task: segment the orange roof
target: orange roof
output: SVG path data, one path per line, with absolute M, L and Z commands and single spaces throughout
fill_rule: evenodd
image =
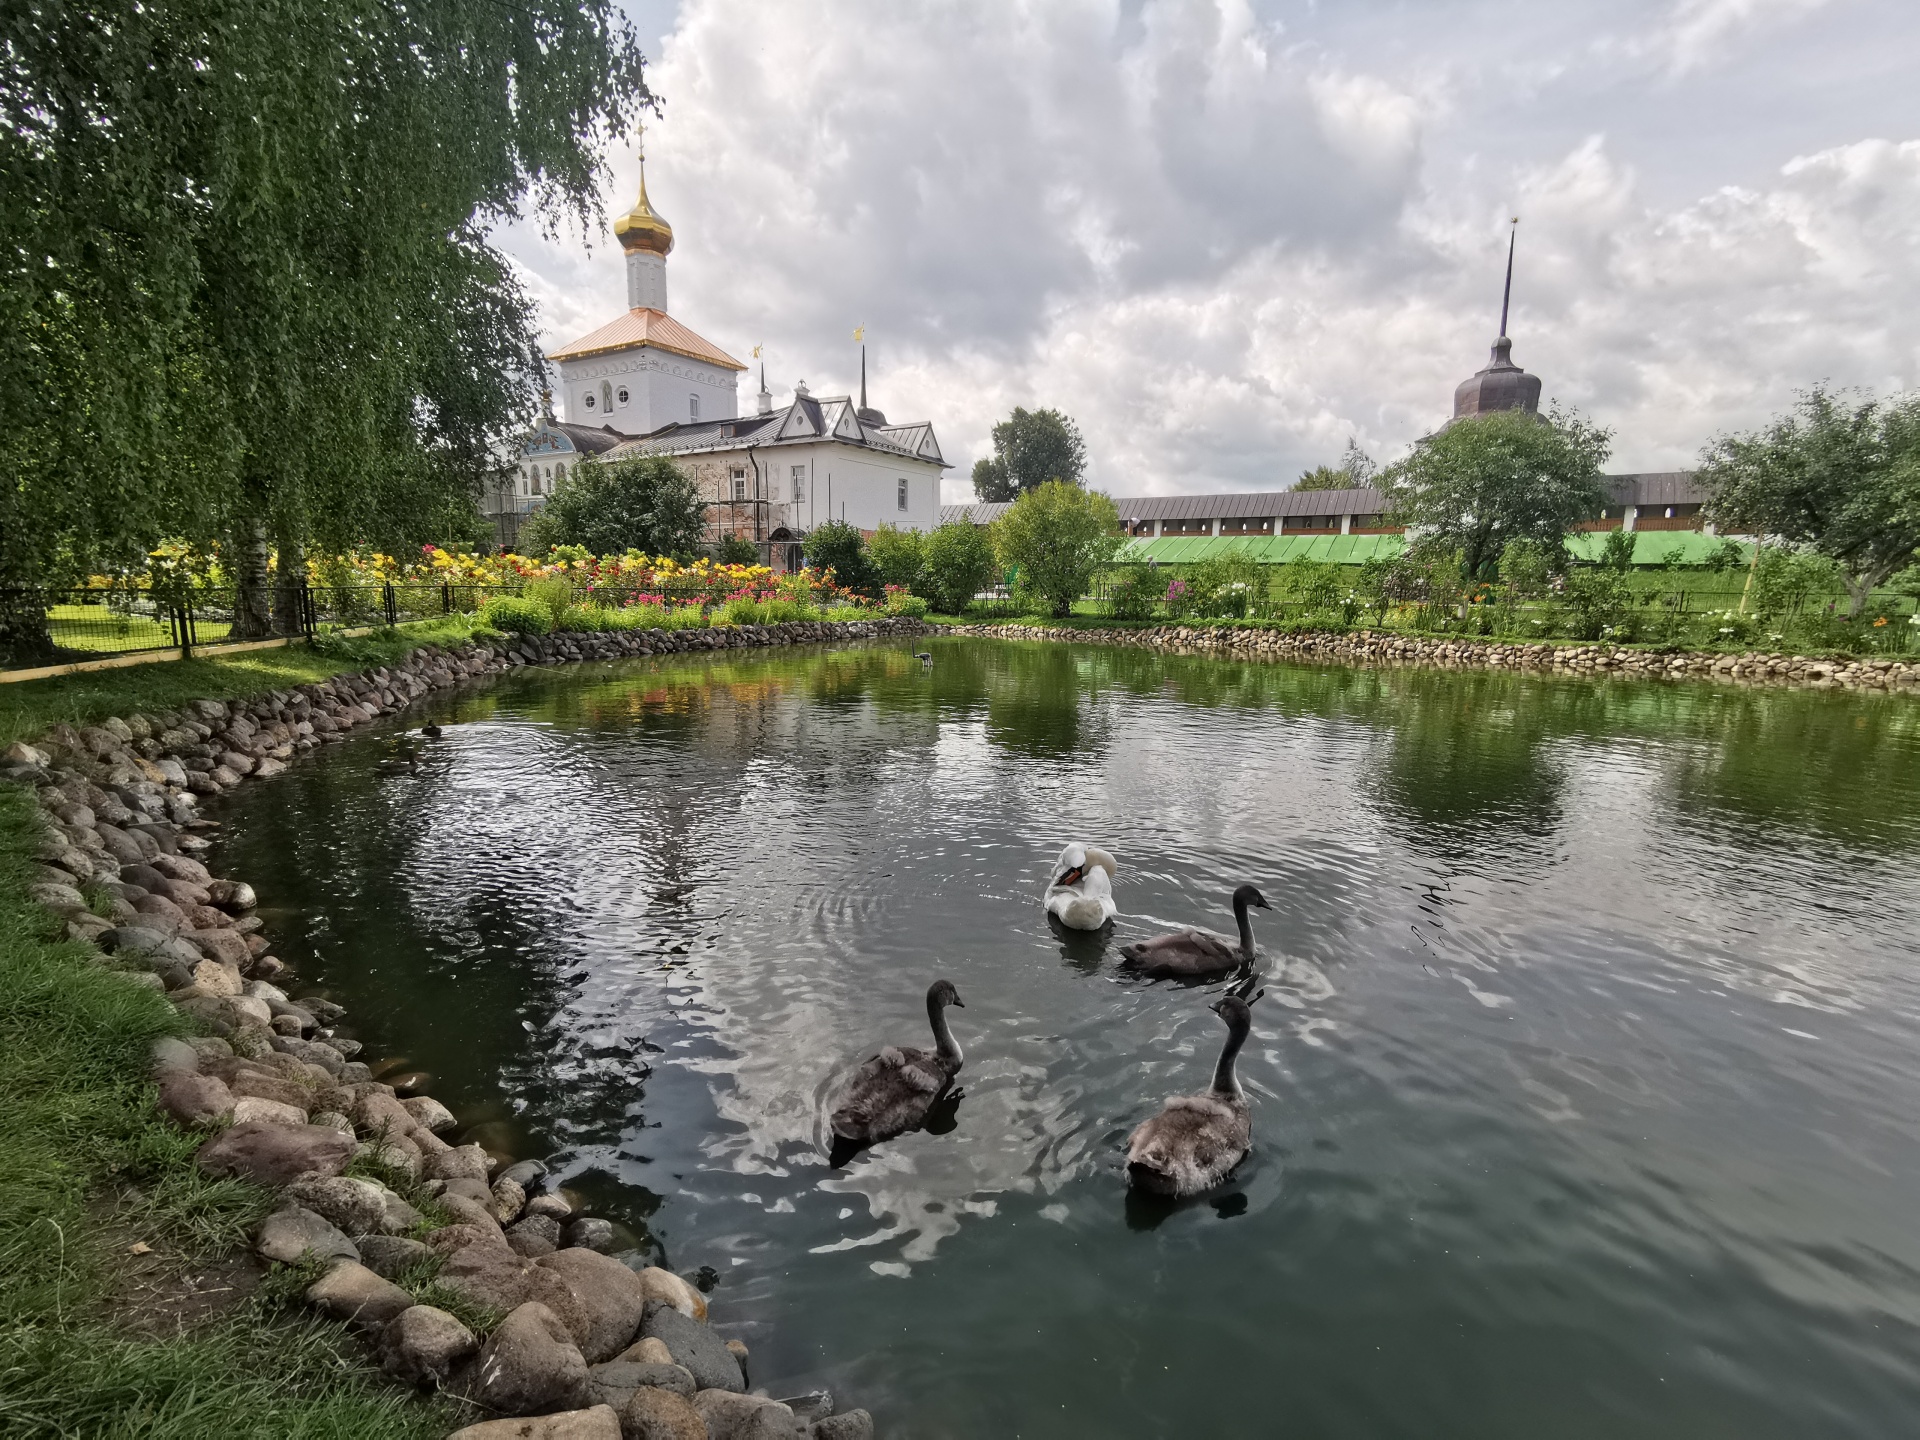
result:
M 664 312 L 648 308 L 637 308 L 549 355 L 549 359 L 559 361 L 647 345 L 735 371 L 744 371 L 747 367 Z

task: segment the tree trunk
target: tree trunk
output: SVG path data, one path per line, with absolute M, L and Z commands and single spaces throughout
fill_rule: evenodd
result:
M 1872 591 L 1892 573 L 1892 566 L 1883 564 L 1858 572 L 1842 569 L 1842 577 L 1849 599 L 1848 620 L 1858 618 Z
M 302 597 L 307 576 L 307 564 L 302 540 L 283 528 L 279 539 L 274 601 L 274 627 L 281 636 L 297 637 L 304 633 L 304 617 L 302 611 Z
M 47 596 L 38 582 L 43 574 L 27 542 L 30 520 L 23 514 L 17 489 L 10 485 L 0 486 L 0 665 L 22 668 L 51 663 L 58 654 L 47 623 Z
M 23 668 L 53 663 L 58 652 L 48 628 L 45 595 L 37 586 L 0 586 L 0 667 Z
M 268 638 L 273 634 L 269 569 L 269 550 L 266 524 L 258 519 L 242 520 L 236 527 L 232 555 L 235 591 L 231 637 L 238 640 Z

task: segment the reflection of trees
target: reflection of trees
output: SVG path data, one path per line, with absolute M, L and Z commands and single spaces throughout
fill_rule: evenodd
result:
M 1911 697 L 1780 691 L 1736 691 L 1715 695 L 1710 718 L 1684 714 L 1674 717 L 1683 733 L 1705 732 L 1715 743 L 1680 757 L 1672 770 L 1673 802 L 1683 813 L 1729 812 L 1744 822 L 1809 829 L 1871 850 L 1902 850 L 1915 844 L 1915 795 L 1920 792 L 1920 716 Z
M 1098 697 L 1111 651 L 1041 642 L 1004 642 L 988 658 L 986 674 L 987 730 L 990 739 L 1008 750 L 1043 758 L 1060 758 L 1099 748 L 1098 728 L 1085 704 Z M 949 660 L 947 649 L 936 652 L 936 671 Z M 1095 733 L 1084 733 L 1095 724 Z
M 1390 817 L 1409 827 L 1412 840 L 1451 850 L 1496 828 L 1518 836 L 1549 832 L 1557 822 L 1563 773 L 1543 752 L 1543 743 L 1555 730 L 1553 697 L 1540 687 L 1499 674 L 1408 672 L 1393 698 L 1390 742 L 1384 759 L 1366 782 Z

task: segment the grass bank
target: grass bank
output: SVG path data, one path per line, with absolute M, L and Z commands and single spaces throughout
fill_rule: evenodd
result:
M 191 1162 L 199 1140 L 158 1117 L 145 1071 L 153 1039 L 182 1030 L 182 1018 L 161 994 L 106 966 L 92 946 L 65 940 L 63 923 L 27 899 L 37 835 L 31 791 L 0 782 L 0 1244 L 0 1434 L 38 1437 L 306 1437 L 362 1440 L 366 1437 L 439 1437 L 451 1426 L 448 1406 L 412 1400 L 345 1347 L 340 1327 L 311 1319 L 270 1281 L 248 1293 L 257 1274 L 227 1261 L 272 1202 L 270 1192 L 235 1181 L 206 1179 Z M 467 627 L 456 619 L 334 644 L 167 663 L 0 687 L 0 743 L 31 736 L 58 720 L 84 724 L 114 714 L 173 709 L 189 699 L 245 697 L 400 658 L 419 645 L 465 638 Z
M 93 947 L 59 938 L 62 926 L 25 896 L 36 836 L 30 792 L 0 784 L 0 1394 L 0 1432 L 11 1436 L 240 1437 L 438 1437 L 448 1428 L 441 1408 L 412 1401 L 342 1349 L 339 1328 L 307 1320 L 266 1286 L 236 1304 L 204 1272 L 238 1247 L 272 1201 L 269 1192 L 231 1180 L 207 1180 L 191 1162 L 199 1139 L 158 1118 L 145 1071 L 152 1040 L 181 1029 L 180 1015 L 160 994 L 103 965 Z M 211 1310 L 221 1317 L 186 1328 Z
M 476 633 L 471 619 L 457 615 L 350 638 L 323 638 L 318 642 L 240 653 L 224 659 L 216 654 L 0 686 L 0 747 L 38 734 L 54 723 L 87 724 L 115 715 L 175 709 L 193 699 L 249 698 L 269 691 L 322 680 L 337 674 L 389 663 L 426 644 L 455 644 Z

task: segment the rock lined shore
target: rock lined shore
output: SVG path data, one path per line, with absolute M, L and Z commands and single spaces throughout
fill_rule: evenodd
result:
M 824 1393 L 782 1401 L 748 1389 L 746 1348 L 707 1329 L 707 1300 L 693 1284 L 631 1252 L 616 1256 L 611 1222 L 575 1213 L 566 1195 L 545 1187 L 546 1166 L 454 1142 L 457 1119 L 430 1096 L 377 1081 L 339 1025 L 343 1008 L 302 988 L 272 951 L 247 883 L 213 874 L 202 861 L 218 824 L 199 816 L 199 799 L 282 772 L 298 757 L 444 688 L 524 665 L 921 633 L 918 620 L 556 635 L 421 648 L 399 663 L 234 703 L 203 699 L 169 714 L 116 717 L 82 729 L 58 724 L 33 743 L 10 746 L 0 774 L 36 789 L 40 838 L 29 894 L 135 982 L 163 990 L 203 1034 L 157 1042 L 152 1062 L 160 1109 L 181 1126 L 210 1130 L 195 1159 L 208 1174 L 242 1177 L 277 1190 L 282 1200 L 252 1241 L 264 1261 L 320 1266 L 305 1300 L 361 1333 L 388 1374 L 423 1389 L 442 1389 L 497 1417 L 455 1432 L 466 1440 L 871 1440 L 872 1420 L 863 1409 L 836 1415 Z M 498 1322 L 476 1329 L 411 1292 L 431 1290 Z
M 1874 658 L 1835 660 L 1762 652 L 1731 655 L 1714 652 L 1652 652 L 1602 644 L 1561 644 L 1415 637 L 1387 632 L 1289 632 L 1245 626 L 1157 626 L 1143 629 L 1015 625 L 963 625 L 946 627 L 945 633 L 999 638 L 1135 645 L 1183 653 L 1281 657 L 1349 663 L 1377 663 L 1540 671 L 1570 674 L 1621 674 L 1643 678 L 1704 679 L 1753 685 L 1789 685 L 1815 689 L 1912 690 L 1920 687 L 1920 663 Z

